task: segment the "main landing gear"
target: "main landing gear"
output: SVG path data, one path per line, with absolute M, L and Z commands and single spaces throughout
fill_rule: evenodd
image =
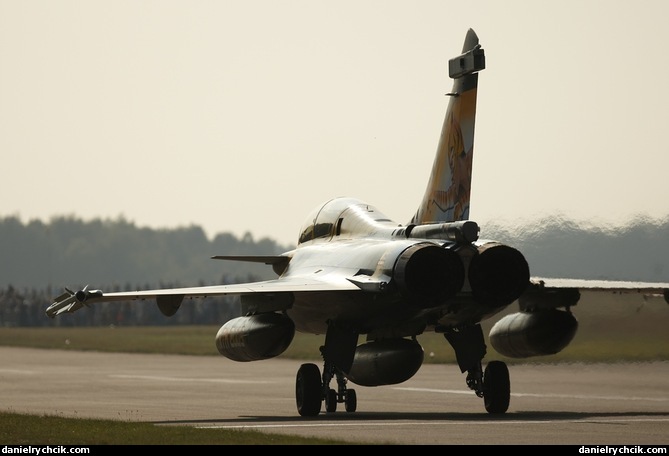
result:
M 508 368 L 504 362 L 500 361 L 490 361 L 483 372 L 480 365 L 468 371 L 466 382 L 468 387 L 475 391 L 476 395 L 484 399 L 484 404 L 486 411 L 492 414 L 502 414 L 506 412 L 508 408 L 510 400 L 510 381 Z
M 296 380 L 296 400 L 298 412 L 301 416 L 316 416 L 320 413 L 322 401 L 325 402 L 326 412 L 331 413 L 335 412 L 338 403 L 344 403 L 346 412 L 355 412 L 357 407 L 357 397 L 354 389 L 348 389 L 346 385 L 347 381 L 343 373 L 330 363 L 326 362 L 322 378 L 318 365 L 311 363 L 302 364 L 297 373 Z M 336 376 L 337 390 L 330 388 L 330 381 Z
M 343 372 L 350 372 L 354 355 L 358 335 L 330 325 L 328 329 L 325 345 L 321 348 L 324 364 L 322 376 L 317 364 L 310 363 L 302 364 L 297 373 L 296 380 L 296 403 L 299 414 L 305 417 L 318 416 L 323 402 L 327 413 L 336 412 L 337 404 L 344 403 L 346 412 L 355 412 L 357 407 L 357 399 L 355 390 L 347 388 L 347 379 Z M 487 351 L 481 327 L 477 324 L 456 328 L 444 328 L 444 335 L 454 349 L 461 372 L 467 372 L 466 382 L 468 387 L 484 400 L 485 409 L 492 414 L 503 414 L 508 410 L 510 399 L 510 385 L 509 372 L 505 363 L 501 361 L 490 361 L 483 371 L 481 362 Z M 335 378 L 337 383 L 337 389 L 330 388 L 330 383 Z
M 456 329 L 452 328 L 444 332 L 444 336 L 454 348 L 459 366 L 462 372 L 467 372 L 466 382 L 468 387 L 476 392 L 477 396 L 483 398 L 486 411 L 492 414 L 503 414 L 508 410 L 510 399 L 510 380 L 507 365 L 501 361 L 490 361 L 484 371 L 480 362 L 486 354 L 486 348 L 480 324 Z
M 297 373 L 296 382 L 296 403 L 299 414 L 306 417 L 317 416 L 320 412 L 322 403 L 325 402 L 326 412 L 331 413 L 336 411 L 338 403 L 344 403 L 346 412 L 355 412 L 357 407 L 357 399 L 355 390 L 347 388 L 347 380 L 343 371 L 349 372 L 354 359 L 358 337 L 358 333 L 329 322 L 325 340 L 325 344 L 319 348 L 324 362 L 322 377 L 317 365 L 310 363 L 302 364 Z M 336 378 L 337 386 L 336 390 L 329 386 L 333 378 Z

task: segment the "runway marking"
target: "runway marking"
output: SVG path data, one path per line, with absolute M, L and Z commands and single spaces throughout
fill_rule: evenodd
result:
M 665 418 L 631 418 L 627 419 L 623 418 L 598 418 L 542 420 L 504 420 L 462 421 L 439 420 L 439 421 L 417 421 L 370 422 L 365 421 L 345 422 L 312 423 L 296 424 L 270 424 L 248 425 L 215 425 L 193 426 L 198 429 L 248 429 L 307 428 L 330 427 L 368 427 L 373 426 L 384 427 L 416 425 L 424 426 L 431 425 L 443 426 L 446 425 L 463 425 L 470 426 L 474 425 L 497 426 L 508 424 L 518 425 L 519 424 L 543 424 L 570 423 L 595 423 L 599 424 L 641 422 L 669 422 L 669 417 Z
M 528 397 L 551 398 L 576 399 L 616 400 L 637 401 L 664 402 L 669 402 L 669 397 L 649 397 L 627 396 L 609 396 L 587 395 L 552 394 L 552 393 L 511 393 L 511 396 L 516 397 Z M 438 393 L 455 394 L 473 395 L 474 391 L 460 390 L 450 390 L 423 388 L 407 387 L 397 387 L 393 389 L 407 391 L 430 392 Z
M 117 374 L 115 375 L 110 375 L 111 378 L 137 379 L 140 380 L 163 381 L 180 382 L 187 382 L 191 383 L 195 382 L 206 383 L 215 383 L 238 384 L 262 384 L 275 383 L 269 380 L 232 379 L 220 378 L 188 378 L 178 377 L 158 376 L 136 375 L 129 375 Z
M 6 368 L 4 369 L 0 369 L 0 373 L 17 374 L 32 375 L 37 373 L 36 371 L 17 369 L 10 369 Z

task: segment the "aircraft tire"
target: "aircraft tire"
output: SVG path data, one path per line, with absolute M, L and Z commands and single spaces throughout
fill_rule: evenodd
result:
M 510 398 L 510 381 L 508 368 L 505 362 L 499 361 L 490 361 L 486 367 L 483 378 L 484 405 L 487 411 L 492 414 L 504 414 L 508 409 Z
M 356 411 L 357 407 L 357 398 L 356 391 L 353 389 L 348 389 L 346 393 L 345 406 L 346 413 L 347 412 L 352 413 Z
M 336 411 L 337 407 L 337 392 L 333 389 L 329 389 L 325 400 L 326 410 L 326 412 L 330 413 L 334 413 Z
M 301 365 L 297 373 L 296 380 L 296 401 L 298 412 L 301 416 L 317 416 L 320 412 L 322 399 L 321 394 L 321 378 L 320 371 L 317 365 L 310 363 Z

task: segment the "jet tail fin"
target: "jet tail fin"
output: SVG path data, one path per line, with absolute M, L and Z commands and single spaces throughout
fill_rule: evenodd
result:
M 485 69 L 485 55 L 474 30 L 469 29 L 465 38 L 462 54 L 449 60 L 449 76 L 454 80 L 452 92 L 448 94 L 450 98 L 430 178 L 423 198 L 417 211 L 411 220 L 410 224 L 422 224 L 468 220 L 469 215 L 473 146 L 477 94 L 478 72 Z

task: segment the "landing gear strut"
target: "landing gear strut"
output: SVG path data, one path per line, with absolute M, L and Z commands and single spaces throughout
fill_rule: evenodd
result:
M 355 389 L 347 389 L 347 380 L 343 373 L 332 364 L 326 361 L 323 374 L 323 388 L 325 392 L 325 400 L 326 410 L 329 414 L 335 412 L 338 403 L 344 403 L 346 412 L 355 412 L 357 407 L 357 398 Z M 336 377 L 337 386 L 337 390 L 330 388 L 329 385 L 333 377 Z

